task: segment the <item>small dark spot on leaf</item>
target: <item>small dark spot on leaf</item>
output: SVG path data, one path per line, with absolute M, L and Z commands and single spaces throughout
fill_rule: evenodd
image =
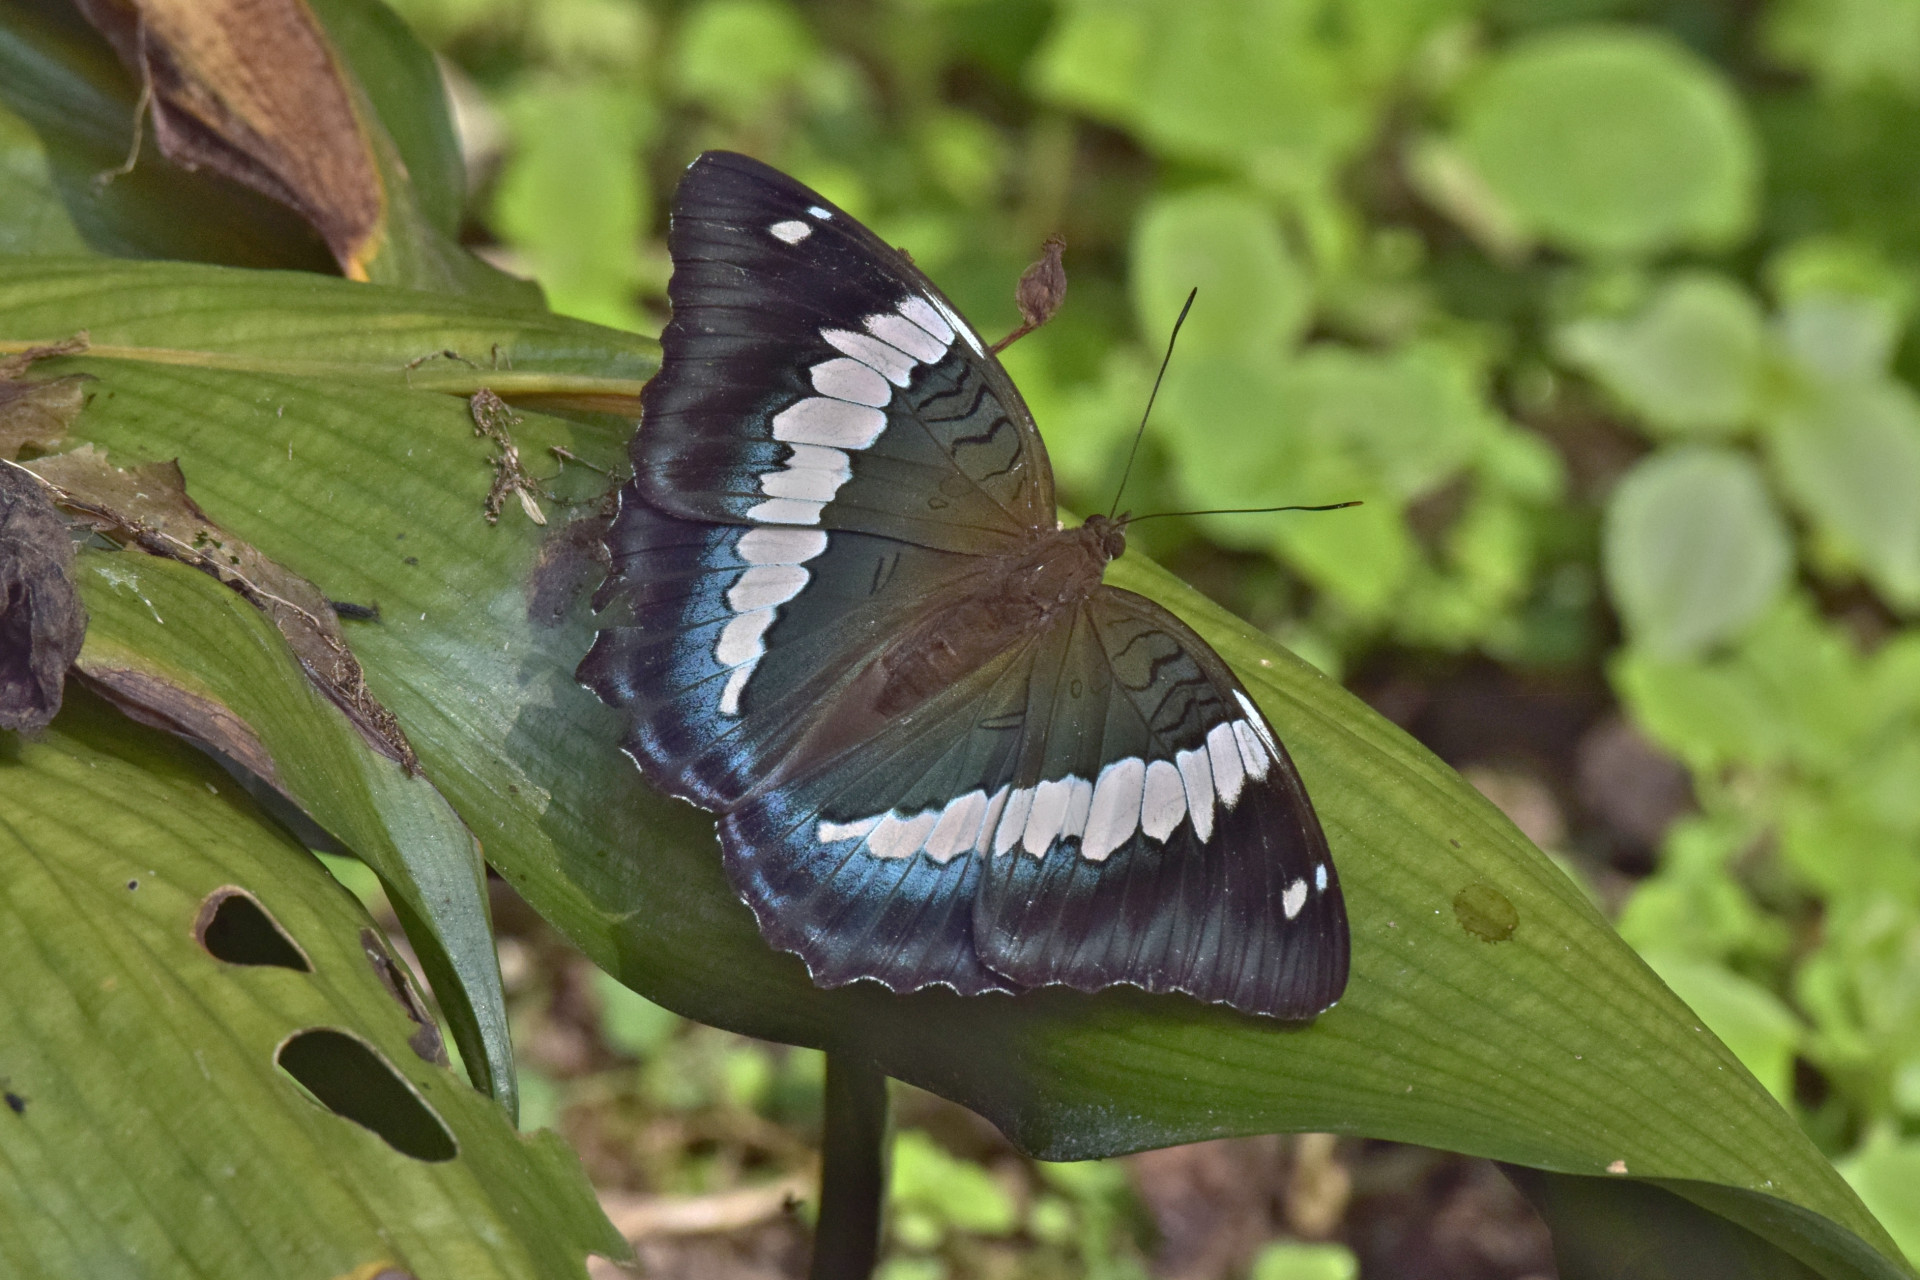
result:
M 28 1105 L 26 1097 L 9 1090 L 4 1092 L 4 1098 L 7 1106 L 17 1115 L 24 1115 Z
M 1503 942 L 1512 938 L 1519 922 L 1519 913 L 1513 903 L 1500 891 L 1482 882 L 1474 882 L 1457 893 L 1452 904 L 1457 919 L 1463 929 L 1486 942 Z
M 386 1059 L 359 1038 L 335 1029 L 317 1028 L 295 1033 L 276 1052 L 276 1062 L 330 1112 L 373 1131 L 400 1153 L 421 1161 L 442 1162 L 457 1156 L 456 1144 L 442 1121 Z
M 312 972 L 312 965 L 291 938 L 253 896 L 242 889 L 227 887 L 213 891 L 203 902 L 194 929 L 197 940 L 214 958 L 236 965 L 283 967 L 301 972 Z
M 129 891 L 136 891 L 139 887 L 139 883 L 138 879 L 130 879 L 126 886 Z
M 510 794 L 517 795 L 519 794 L 519 788 L 514 784 L 508 784 L 507 789 Z
M 1449 843 L 1453 848 L 1458 849 L 1462 848 L 1461 843 L 1458 839 L 1450 839 Z
M 381 621 L 381 611 L 377 602 L 364 605 L 351 602 L 329 600 L 329 604 L 339 618 L 344 620 Z
M 410 566 L 417 566 L 419 562 L 418 558 L 413 556 L 404 557 L 403 563 Z

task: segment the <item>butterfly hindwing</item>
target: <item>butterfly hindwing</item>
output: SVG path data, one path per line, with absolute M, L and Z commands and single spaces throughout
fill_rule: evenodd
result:
M 1063 984 L 1090 991 L 1121 981 L 1282 1017 L 1305 1017 L 1329 1005 L 1346 985 L 1347 945 L 1345 908 L 1324 837 L 1290 759 L 1232 673 L 1200 638 L 1160 606 L 1133 593 L 1102 587 L 1082 610 L 1087 651 L 1077 669 L 1103 669 L 1108 677 L 1093 698 L 1056 688 L 1054 717 L 1048 722 L 1045 776 L 1028 802 L 1017 792 L 1010 804 L 1031 806 L 1021 846 L 987 866 L 975 915 L 975 947 L 987 965 L 1020 985 Z

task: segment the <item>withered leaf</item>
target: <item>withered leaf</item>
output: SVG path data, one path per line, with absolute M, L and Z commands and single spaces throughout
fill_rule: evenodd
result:
M 29 467 L 52 487 L 55 501 L 110 539 L 202 569 L 261 609 L 281 632 L 311 680 L 337 704 L 374 748 L 417 773 L 418 762 L 396 719 L 368 690 L 362 669 L 348 647 L 331 604 L 318 588 L 217 525 L 190 499 L 177 460 L 122 470 L 111 465 L 105 454 L 89 446 L 33 461 Z
M 75 374 L 40 382 L 25 382 L 0 377 L 0 460 L 14 460 L 27 448 L 43 451 L 58 445 L 84 406 L 87 397 L 86 384 L 93 380 L 91 375 Z
M 116 664 L 98 663 L 83 658 L 79 670 L 90 685 L 126 716 L 140 724 L 174 734 L 221 753 L 273 787 L 280 786 L 278 770 L 272 756 L 248 723 L 220 701 L 187 689 L 157 673 Z
M 1003 350 L 1022 337 L 1048 322 L 1064 302 L 1067 289 L 1067 278 L 1062 258 L 1066 240 L 1055 233 L 1044 241 L 1041 257 L 1025 269 L 1016 285 L 1016 303 L 1022 315 L 1022 324 L 990 349 L 996 353 Z
M 66 527 L 38 480 L 11 464 L 0 464 L 0 729 L 35 730 L 45 727 L 60 710 L 66 673 L 85 640 L 86 616 L 73 583 L 74 550 Z
M 150 91 L 154 134 L 162 153 L 185 169 L 208 167 L 294 209 L 322 235 L 346 275 L 362 280 L 383 231 L 385 204 L 375 156 L 356 112 L 356 97 L 314 16 L 300 0 L 76 0 L 79 8 Z

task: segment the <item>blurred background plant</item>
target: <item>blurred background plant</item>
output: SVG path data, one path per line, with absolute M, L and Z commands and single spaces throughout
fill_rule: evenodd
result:
M 557 311 L 650 332 L 665 318 L 665 208 L 681 166 L 708 146 L 746 150 L 791 171 L 910 251 L 990 337 L 1018 323 L 1011 284 L 1050 231 L 1065 234 L 1072 295 L 1060 316 L 1005 357 L 1045 433 L 1066 506 L 1091 511 L 1110 503 L 1168 325 L 1190 286 L 1201 291 L 1124 504 L 1135 511 L 1366 500 L 1340 515 L 1208 516 L 1141 525 L 1135 543 L 1357 690 L 1470 776 L 1613 911 L 1625 936 L 1801 1120 L 1912 1255 L 1920 1251 L 1920 341 L 1909 324 L 1920 276 L 1920 8 L 1904 0 L 979 0 L 393 0 L 445 60 L 476 196 L 466 237 L 499 264 L 540 280 Z M 806 1163 L 819 1060 L 684 1024 L 556 957 L 526 921 L 529 962 L 516 968 L 533 1121 L 557 1116 L 605 1187 L 697 1193 Z M 903 1103 L 887 1276 L 1136 1275 L 1180 1235 L 1176 1196 L 1147 1164 L 1037 1170 L 950 1106 Z M 1180 1187 L 1254 1168 L 1276 1188 L 1262 1212 L 1288 1224 L 1320 1148 L 1274 1141 L 1187 1170 Z M 1353 1275 L 1353 1251 L 1276 1244 L 1250 1264 L 1259 1278 Z M 1364 1175 L 1338 1214 L 1291 1230 L 1341 1238 L 1366 1258 Z M 1208 1264 L 1199 1250 L 1183 1276 L 1243 1268 L 1259 1240 Z M 1434 1274 L 1518 1275 L 1534 1264 L 1516 1256 Z M 1458 1173 L 1442 1202 L 1481 1185 Z

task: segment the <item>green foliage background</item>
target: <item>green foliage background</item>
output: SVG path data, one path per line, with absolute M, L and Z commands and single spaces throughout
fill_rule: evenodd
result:
M 1920 341 L 1910 323 L 1920 277 L 1920 7 L 1909 0 L 1172 0 L 701 0 L 396 0 L 396 8 L 449 60 L 480 189 L 478 233 L 568 314 L 650 333 L 664 314 L 664 206 L 680 166 L 706 146 L 745 149 L 797 174 L 910 251 L 989 335 L 1014 326 L 1011 282 L 1049 230 L 1067 235 L 1071 298 L 1061 317 L 1006 358 L 1046 435 L 1067 506 L 1099 510 L 1110 500 L 1165 331 L 1188 287 L 1201 289 L 1126 505 L 1149 510 L 1366 499 L 1339 517 L 1223 516 L 1143 525 L 1139 541 L 1334 675 L 1387 648 L 1480 654 L 1522 670 L 1599 667 L 1637 729 L 1687 765 L 1697 799 L 1619 915 L 1620 929 L 1800 1119 L 1908 1251 L 1920 1255 L 1920 379 Z

